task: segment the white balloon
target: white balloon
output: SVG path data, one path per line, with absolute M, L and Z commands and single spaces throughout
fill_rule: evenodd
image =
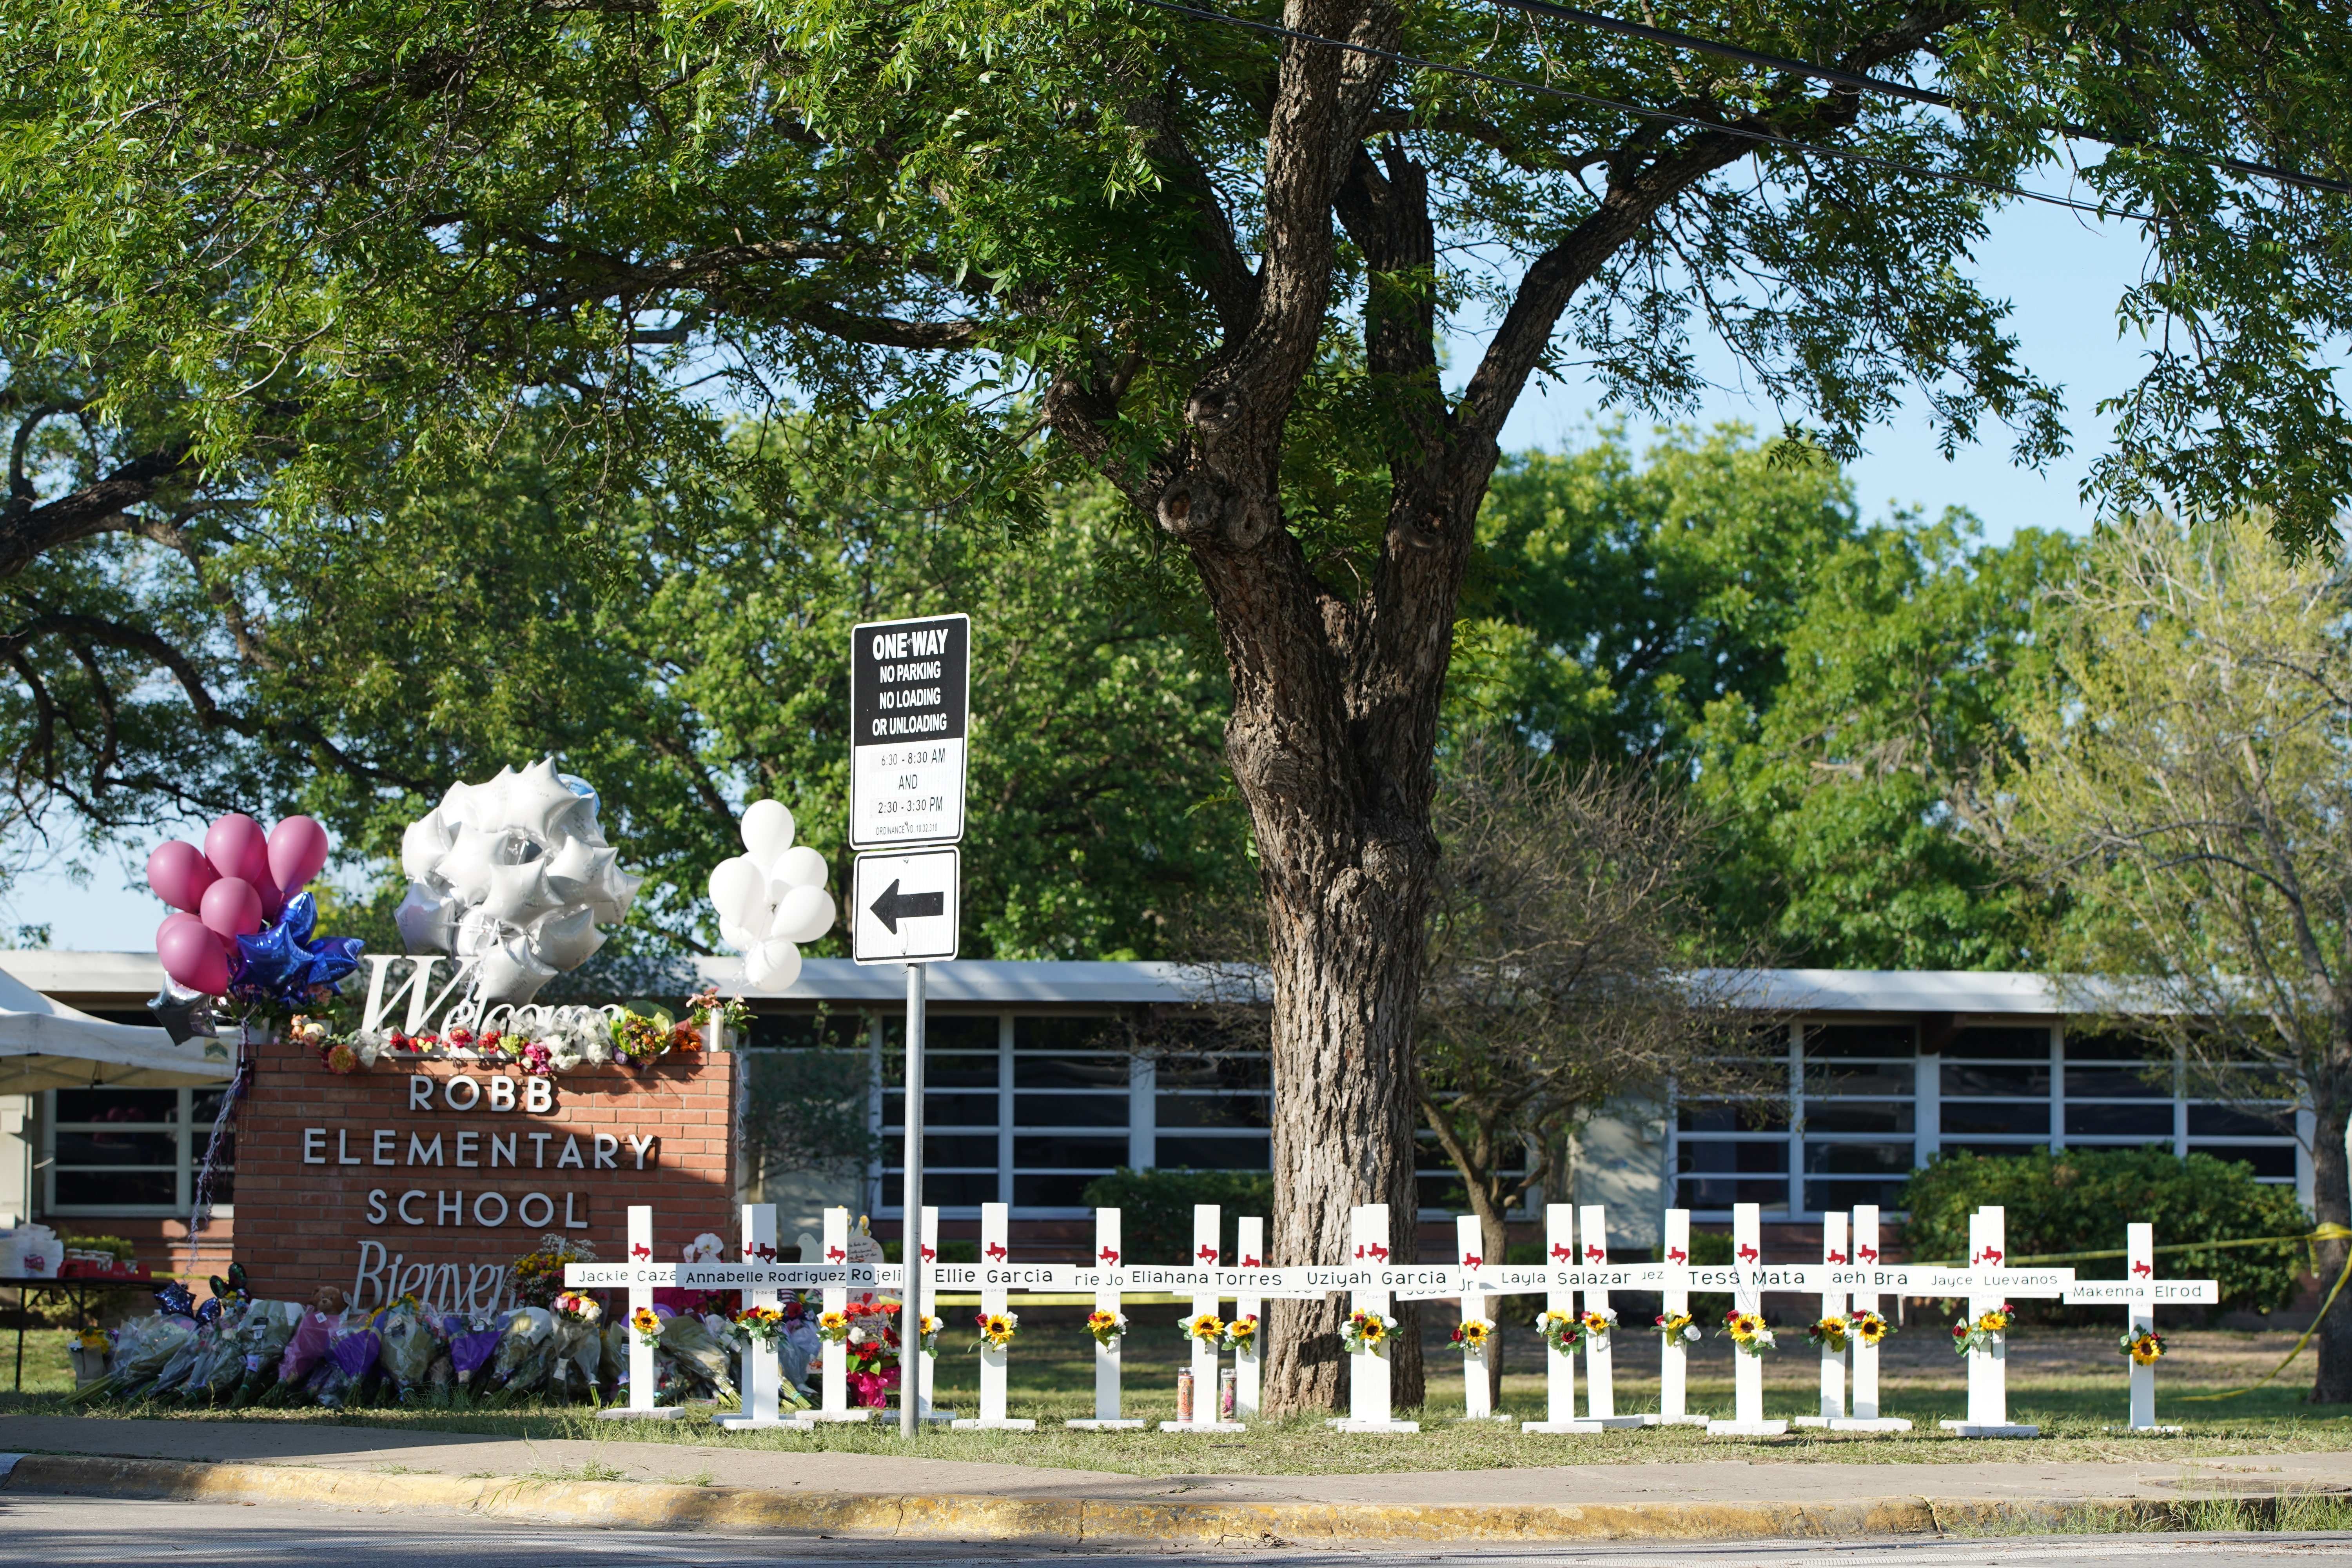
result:
M 761 943 L 745 956 L 746 979 L 754 986 L 765 990 L 780 990 L 791 986 L 799 977 L 803 963 L 798 948 L 787 940 L 770 940 Z
M 434 867 L 451 847 L 453 835 L 437 808 L 408 826 L 404 834 L 402 848 L 403 871 L 413 882 L 423 882 L 429 877 Z
M 829 867 L 825 858 L 819 851 L 805 846 L 787 849 L 780 858 L 771 862 L 770 878 L 772 884 L 782 884 L 773 889 L 773 896 L 781 903 L 783 889 L 803 886 L 823 888 L 828 879 Z
M 767 902 L 766 881 L 757 863 L 748 857 L 738 856 L 722 861 L 709 873 L 709 892 L 711 902 L 723 920 L 730 920 L 747 926 L 757 924 L 757 917 Z
M 835 913 L 834 900 L 820 887 L 799 886 L 790 889 L 778 906 L 774 921 L 770 929 L 772 934 L 797 943 L 814 942 L 826 934 L 834 923 Z
M 719 932 L 723 942 L 746 953 L 760 944 L 764 938 L 747 927 L 723 918 L 719 924 Z
M 593 954 L 607 939 L 595 926 L 592 910 L 582 907 L 544 916 L 530 929 L 530 944 L 532 954 L 559 972 L 570 972 Z
M 752 803 L 745 811 L 740 828 L 742 840 L 752 859 L 760 866 L 770 866 L 794 843 L 795 822 L 789 809 L 780 801 L 765 799 Z

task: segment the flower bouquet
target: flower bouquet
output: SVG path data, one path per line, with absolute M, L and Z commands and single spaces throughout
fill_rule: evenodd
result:
M 1570 1311 L 1548 1310 L 1534 1319 L 1533 1325 L 1539 1336 L 1553 1351 L 1562 1354 L 1572 1354 L 1583 1340 L 1583 1327 L 1578 1316 Z
M 2001 1346 L 2014 1316 L 2014 1308 L 2005 1301 L 2000 1307 L 1978 1315 L 1973 1321 L 1965 1319 L 1954 1323 L 1951 1331 L 1955 1353 L 1964 1356 L 1979 1348 L 1990 1354 Z
M 2137 1365 L 2150 1366 L 2166 1352 L 2165 1341 L 2153 1328 L 2134 1332 L 2126 1331 L 2119 1338 L 2119 1350 Z
M 1397 1320 L 1379 1313 L 1360 1310 L 1351 1313 L 1343 1330 L 1343 1343 L 1349 1353 L 1385 1353 L 1386 1347 L 1398 1326 Z
M 584 1240 L 551 1233 L 542 1236 L 537 1249 L 516 1259 L 513 1265 L 513 1286 L 518 1300 L 524 1305 L 549 1309 L 566 1289 L 563 1281 L 565 1266 L 570 1263 L 595 1261 L 593 1247 Z
M 975 1321 L 979 1336 L 972 1348 L 976 1353 L 991 1349 L 1002 1350 L 1007 1348 L 1015 1337 L 1019 1320 L 1017 1314 L 1006 1311 L 998 1313 L 982 1312 L 976 1315 Z
M 1759 1357 L 1768 1350 L 1776 1348 L 1777 1341 L 1773 1331 L 1759 1314 L 1744 1312 L 1735 1308 L 1726 1312 L 1723 1321 L 1724 1331 L 1728 1334 L 1740 1352 Z
M 1087 1323 L 1087 1331 L 1098 1344 L 1108 1349 L 1116 1347 L 1129 1329 L 1129 1321 L 1124 1313 L 1097 1310 L 1090 1312 Z
M 1832 1354 L 1843 1354 L 1847 1348 L 1852 1326 L 1846 1317 L 1833 1315 L 1823 1317 L 1810 1325 L 1807 1331 L 1809 1342 L 1824 1349 Z
M 1856 1310 L 1849 1314 L 1850 1331 L 1853 1337 L 1864 1346 L 1876 1347 L 1892 1331 L 1890 1325 L 1879 1313 L 1867 1310 Z
M 1686 1311 L 1670 1314 L 1661 1313 L 1654 1319 L 1654 1327 L 1666 1343 L 1678 1340 L 1692 1342 L 1699 1341 L 1702 1337 L 1692 1314 Z
M 1617 1314 L 1613 1309 L 1588 1310 L 1579 1317 L 1585 1337 L 1594 1350 L 1605 1348 L 1604 1343 L 1617 1321 Z
M 1494 1321 L 1480 1318 L 1464 1320 L 1452 1332 L 1452 1342 L 1462 1349 L 1465 1356 L 1483 1357 L 1496 1330 Z
M 1223 1321 L 1213 1313 L 1203 1313 L 1182 1320 L 1180 1323 L 1180 1332 L 1188 1342 L 1221 1347 L 1224 1341 L 1225 1326 Z
M 1225 1340 L 1238 1356 L 1255 1357 L 1257 1353 L 1259 1323 L 1258 1316 L 1253 1312 L 1227 1321 L 1225 1328 Z

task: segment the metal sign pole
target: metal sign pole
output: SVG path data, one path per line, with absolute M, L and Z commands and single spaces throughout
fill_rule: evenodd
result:
M 908 963 L 905 1037 L 901 1250 L 906 1281 L 901 1326 L 901 1436 L 911 1441 L 920 1427 L 921 1334 L 924 1295 L 923 1224 L 924 1039 L 927 964 Z

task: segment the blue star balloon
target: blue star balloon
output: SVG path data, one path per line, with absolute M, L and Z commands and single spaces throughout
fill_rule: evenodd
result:
M 364 943 L 360 938 L 310 939 L 317 919 L 315 900 L 307 890 L 287 903 L 278 922 L 257 935 L 236 938 L 238 964 L 232 990 L 238 994 L 276 1000 L 292 1008 L 307 1005 L 313 988 L 323 984 L 332 990 L 338 981 L 354 972 Z

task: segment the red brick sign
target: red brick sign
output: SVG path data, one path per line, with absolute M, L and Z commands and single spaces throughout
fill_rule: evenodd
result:
M 702 1231 L 730 1238 L 737 1229 L 730 1129 L 732 1056 L 676 1051 L 645 1072 L 604 1065 L 544 1078 L 526 1078 L 519 1066 L 381 1058 L 373 1070 L 334 1075 L 303 1048 L 275 1040 L 259 1046 L 251 1093 L 237 1115 L 235 1250 L 260 1295 L 303 1300 L 325 1283 L 343 1288 L 357 1305 L 376 1305 L 411 1291 L 436 1309 L 483 1310 L 508 1302 L 513 1263 L 549 1233 L 588 1240 L 603 1258 L 619 1260 L 628 1205 L 653 1205 L 656 1257 L 672 1260 Z

